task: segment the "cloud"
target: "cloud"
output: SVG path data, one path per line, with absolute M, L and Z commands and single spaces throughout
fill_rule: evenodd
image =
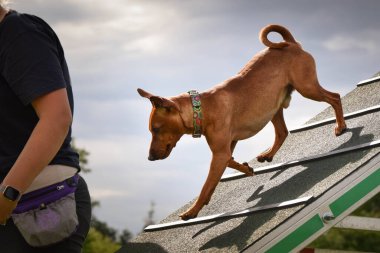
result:
M 76 101 L 75 110 L 74 131 L 74 135 L 78 135 L 84 138 L 108 138 L 108 136 L 131 135 L 145 135 L 149 136 L 148 125 L 149 114 L 151 106 L 148 100 L 146 101 L 138 96 L 136 91 L 136 99 L 116 99 L 118 98 L 112 99 L 112 94 L 107 98 L 98 99 L 94 97 L 86 99 L 81 99 Z
M 334 35 L 325 41 L 323 44 L 325 48 L 331 51 L 338 51 L 359 50 L 363 50 L 370 54 L 376 54 L 380 53 L 380 49 L 378 45 L 378 41 L 380 40 L 380 30 L 369 29 L 371 30 L 367 30 L 361 31 L 356 34 L 338 34 Z
M 119 197 L 127 197 L 129 194 L 126 192 L 113 189 L 109 189 L 93 188 L 93 189 L 90 187 L 91 196 L 93 199 L 100 200 L 107 198 L 107 199 L 112 198 Z
M 82 12 L 89 15 L 83 15 L 81 19 L 68 19 L 56 20 L 54 24 L 55 29 L 61 34 L 67 42 L 66 46 L 67 50 L 73 50 L 77 53 L 91 53 L 95 52 L 102 53 L 112 53 L 111 56 L 120 55 L 120 49 L 126 49 L 130 52 L 135 51 L 142 53 L 149 53 L 153 45 L 159 40 L 166 40 L 174 24 L 178 23 L 182 18 L 179 12 L 175 10 L 169 5 L 162 3 L 157 4 L 153 1 L 131 1 L 125 4 L 125 1 L 118 0 L 112 1 L 93 0 L 77 2 L 75 8 L 68 9 L 68 13 L 75 9 L 85 10 Z M 141 51 L 142 46 L 147 46 L 147 51 Z M 86 45 L 79 47 L 77 45 Z
M 151 35 L 141 38 L 137 39 L 133 41 L 124 43 L 122 47 L 125 52 L 128 53 L 151 54 L 156 54 L 160 52 L 161 50 L 165 45 L 165 40 L 166 40 L 164 36 L 159 34 L 154 34 L 156 35 Z

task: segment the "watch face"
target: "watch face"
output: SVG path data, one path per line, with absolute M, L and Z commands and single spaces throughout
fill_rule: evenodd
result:
M 4 193 L 3 193 L 6 198 L 13 201 L 17 200 L 20 194 L 19 191 L 9 186 L 4 190 Z

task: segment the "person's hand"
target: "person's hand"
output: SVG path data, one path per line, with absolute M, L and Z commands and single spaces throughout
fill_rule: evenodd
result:
M 0 225 L 6 225 L 7 220 L 9 219 L 13 211 L 17 205 L 17 202 L 15 201 L 10 201 L 7 199 L 1 194 L 0 195 Z

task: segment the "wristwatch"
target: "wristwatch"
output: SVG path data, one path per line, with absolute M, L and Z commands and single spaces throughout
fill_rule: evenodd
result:
M 18 201 L 21 197 L 21 196 L 20 192 L 16 189 L 10 186 L 8 186 L 0 185 L 0 192 L 4 197 L 10 201 L 15 202 L 13 201 Z

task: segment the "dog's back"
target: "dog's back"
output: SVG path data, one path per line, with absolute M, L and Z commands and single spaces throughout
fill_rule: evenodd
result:
M 304 68 L 305 65 L 314 65 L 311 55 L 304 51 L 287 29 L 278 25 L 270 25 L 263 28 L 260 33 L 260 40 L 268 47 L 257 54 L 248 62 L 236 76 L 210 89 L 217 98 L 218 107 L 227 114 L 231 115 L 230 124 L 238 126 L 239 138 L 243 139 L 262 129 L 273 117 L 276 112 L 281 108 L 286 108 L 289 106 L 293 89 L 293 80 L 294 72 L 300 67 Z M 278 43 L 269 41 L 267 37 L 270 32 L 277 32 L 281 34 L 284 39 L 284 41 Z M 221 104 L 220 101 L 229 101 Z M 243 131 L 242 127 L 248 130 Z M 247 132 L 247 134 L 242 134 L 243 132 Z M 233 96 L 227 94 L 234 94 Z

